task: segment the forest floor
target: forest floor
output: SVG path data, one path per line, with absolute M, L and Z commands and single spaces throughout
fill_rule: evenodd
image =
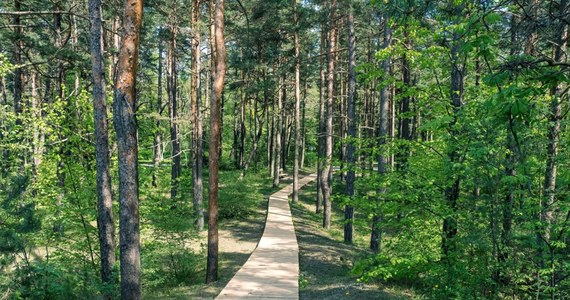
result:
M 314 213 L 314 204 L 316 200 L 315 183 L 310 183 L 300 191 L 300 203 L 291 206 L 300 252 L 300 275 L 299 279 L 300 299 L 409 299 L 414 296 L 410 291 L 373 284 L 358 283 L 355 277 L 348 274 L 359 253 L 366 253 L 367 249 L 361 246 L 353 246 L 343 243 L 342 232 L 342 215 L 338 207 L 333 214 L 333 227 L 329 232 L 321 228 L 322 215 Z M 289 178 L 284 178 L 278 188 L 271 188 L 271 179 L 258 177 L 243 183 L 229 179 L 221 181 L 220 204 L 224 201 L 243 200 L 241 193 L 258 193 L 254 200 L 247 200 L 249 213 L 243 215 L 221 218 L 219 230 L 220 260 L 218 281 L 208 285 L 204 284 L 205 270 L 200 269 L 189 284 L 147 291 L 144 299 L 214 299 L 247 260 L 255 248 L 263 233 L 269 195 L 293 181 Z M 192 243 L 190 248 L 204 258 L 207 240 L 207 231 L 203 231 Z M 301 176 L 311 174 L 302 171 Z M 228 173 L 229 178 L 235 176 Z
M 410 291 L 395 287 L 389 287 L 378 284 L 371 284 L 359 283 L 355 277 L 350 275 L 350 271 L 359 254 L 369 251 L 358 246 L 348 245 L 343 242 L 342 215 L 339 209 L 333 213 L 332 227 L 330 231 L 322 229 L 322 215 L 315 213 L 316 191 L 315 183 L 311 183 L 301 190 L 298 204 L 291 206 L 300 252 L 300 299 L 411 299 L 414 294 Z
M 259 242 L 264 230 L 269 195 L 292 182 L 291 178 L 285 176 L 281 181 L 279 187 L 273 188 L 271 179 L 254 179 L 256 192 L 261 193 L 261 197 L 253 197 L 257 200 L 247 202 L 249 213 L 245 216 L 238 216 L 226 218 L 220 221 L 219 230 L 219 278 L 217 282 L 207 285 L 202 282 L 195 282 L 190 286 L 184 285 L 166 290 L 161 289 L 150 294 L 145 295 L 145 299 L 212 299 L 216 297 L 245 263 Z M 236 181 L 230 180 L 226 181 L 220 180 L 220 206 L 223 201 L 233 199 L 242 200 L 238 193 L 247 193 L 252 190 L 249 182 L 243 185 Z M 191 249 L 196 253 L 204 251 L 207 240 L 207 231 L 201 231 L 199 239 L 201 243 L 193 243 Z M 200 270 L 198 278 L 205 278 L 205 270 Z M 302 176 L 310 173 L 302 173 Z M 237 190 L 233 187 L 239 186 Z

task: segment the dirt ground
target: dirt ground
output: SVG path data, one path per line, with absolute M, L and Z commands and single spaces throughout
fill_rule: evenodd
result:
M 408 299 L 412 297 L 404 291 L 398 291 L 372 284 L 358 283 L 356 278 L 352 277 L 349 273 L 358 253 L 362 253 L 367 250 L 343 243 L 341 234 L 333 235 L 341 230 L 340 226 L 328 232 L 321 228 L 321 216 L 314 213 L 315 185 L 311 184 L 305 187 L 300 194 L 300 203 L 292 206 L 292 211 L 300 253 L 300 299 Z M 336 226 L 343 222 L 334 222 Z
M 356 278 L 350 276 L 349 271 L 356 258 L 357 254 L 367 250 L 344 244 L 339 234 L 341 222 L 333 219 L 338 228 L 328 231 L 321 229 L 321 216 L 314 213 L 315 188 L 314 183 L 303 188 L 300 194 L 301 203 L 291 205 L 300 253 L 300 299 L 316 300 L 327 299 L 411 299 L 411 295 L 404 291 L 394 290 L 377 285 L 358 283 Z M 221 224 L 219 233 L 220 243 L 220 278 L 216 283 L 209 285 L 204 284 L 175 288 L 157 295 L 147 295 L 145 299 L 212 299 L 216 297 L 235 274 L 247 260 L 255 248 L 263 232 L 266 213 L 267 202 L 264 202 L 257 211 L 246 220 L 230 220 Z M 207 239 L 207 232 L 202 232 L 203 236 L 201 240 L 205 243 Z M 283 184 L 290 183 L 287 179 Z

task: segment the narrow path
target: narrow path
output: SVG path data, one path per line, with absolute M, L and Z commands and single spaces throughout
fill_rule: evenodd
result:
M 298 277 L 299 273 L 299 250 L 288 201 L 288 197 L 292 192 L 292 183 L 269 197 L 268 211 L 264 233 L 259 242 L 257 247 L 243 266 L 229 282 L 216 299 L 222 300 L 227 299 L 299 299 Z M 316 179 L 316 173 L 299 179 L 299 188 Z

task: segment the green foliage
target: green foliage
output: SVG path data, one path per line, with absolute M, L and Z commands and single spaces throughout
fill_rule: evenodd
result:
M 221 220 L 228 219 L 245 219 L 257 211 L 267 197 L 271 184 L 268 179 L 260 179 L 258 174 L 247 174 L 243 177 L 240 177 L 240 171 L 231 171 L 222 173 L 220 179 L 219 206 L 219 217 Z
M 0 53 L 0 77 L 3 77 L 12 71 L 16 66 L 14 66 L 10 63 L 8 59 L 4 53 Z

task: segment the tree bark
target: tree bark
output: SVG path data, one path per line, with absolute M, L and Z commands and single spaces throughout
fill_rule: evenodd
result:
M 336 25 L 335 27 L 336 18 L 337 0 L 332 0 L 330 6 L 329 27 L 329 47 L 327 81 L 327 101 L 325 125 L 326 129 L 325 146 L 325 160 L 322 171 L 321 180 L 322 178 L 323 202 L 323 227 L 326 229 L 330 229 L 331 217 L 331 208 L 332 178 L 333 135 L 334 131 L 333 124 L 334 88 L 335 57 L 334 52 L 336 45 Z
M 23 71 L 21 67 L 17 67 L 14 71 L 13 99 L 13 106 L 14 112 L 17 118 L 15 123 L 20 126 L 22 123 L 20 116 L 22 112 L 22 105 L 23 81 Z M 13 24 L 15 28 L 16 38 L 14 49 L 14 56 L 13 63 L 15 66 L 19 66 L 23 64 L 22 57 L 22 50 L 23 46 L 22 39 L 23 30 L 22 29 L 19 15 L 14 15 L 13 20 Z M 14 9 L 16 12 L 21 10 L 21 0 L 14 0 Z
M 283 70 L 282 75 L 282 90 L 281 97 L 282 95 L 281 106 L 279 111 L 281 122 L 280 127 L 277 129 L 281 131 L 281 139 L 280 143 L 281 145 L 280 150 L 281 148 L 280 159 L 280 166 L 285 173 L 287 170 L 286 162 L 287 158 L 288 126 L 288 117 L 286 112 L 287 104 L 287 71 Z M 285 58 L 284 65 L 284 69 L 287 64 L 287 60 Z
M 281 157 L 281 150 L 282 140 L 281 135 L 282 129 L 281 131 L 283 121 L 281 117 L 281 111 L 283 110 L 282 95 L 282 89 L 278 86 L 277 104 L 278 103 L 276 112 L 274 112 L 275 125 L 274 130 L 275 130 L 274 134 L 275 138 L 274 145 L 275 143 L 274 158 L 274 166 L 273 183 L 273 187 L 279 186 L 280 179 Z M 279 77 L 279 83 L 283 84 L 281 77 Z
M 300 138 L 300 68 L 300 48 L 299 43 L 298 30 L 297 0 L 293 0 L 292 7 L 293 5 L 293 23 L 295 27 L 294 32 L 294 41 L 295 63 L 295 110 L 294 114 L 295 120 L 294 155 L 293 180 L 293 185 L 292 202 L 298 202 L 299 186 L 299 172 Z
M 114 235 L 115 231 L 114 226 L 112 206 L 112 185 L 110 171 L 110 161 L 108 131 L 104 56 L 104 45 L 102 37 L 102 21 L 101 0 L 89 0 L 90 29 L 91 37 L 90 44 L 92 68 L 92 79 L 93 87 L 92 91 L 94 112 L 95 144 L 95 151 L 96 161 L 98 212 L 97 220 L 100 250 L 101 270 L 101 276 L 103 284 L 110 284 L 113 282 L 112 273 L 113 266 L 115 263 L 115 240 Z M 105 295 L 105 299 L 111 299 L 111 293 Z
M 458 175 L 451 172 L 451 165 L 459 163 L 460 159 L 459 149 L 454 140 L 459 134 L 458 130 L 454 128 L 457 122 L 458 112 L 463 108 L 464 78 L 464 67 L 461 62 L 460 51 L 462 43 L 460 34 L 454 32 L 451 49 L 451 76 L 450 95 L 451 105 L 453 109 L 452 116 L 452 120 L 449 125 L 449 129 L 451 139 L 448 152 L 449 168 L 448 181 L 451 182 L 445 190 L 445 196 L 447 207 L 449 210 L 449 215 L 444 218 L 442 230 L 442 248 L 445 259 L 449 258 L 451 253 L 455 250 L 454 238 L 458 233 L 456 213 L 457 215 L 457 203 L 460 193 L 460 185 L 461 181 Z M 459 16 L 463 9 L 461 6 L 455 8 L 454 16 Z
M 208 249 L 206 279 L 206 283 L 210 283 L 217 280 L 218 276 L 218 183 L 219 179 L 218 175 L 219 169 L 220 149 L 220 143 L 221 107 L 220 102 L 224 85 L 226 68 L 226 52 L 224 38 L 224 0 L 217 0 L 216 2 L 213 22 L 215 35 L 210 38 L 215 38 L 215 54 L 212 59 L 215 59 L 215 67 L 212 71 L 213 77 L 210 107 L 210 126 L 209 171 L 209 191 L 208 195 L 209 199 L 208 208 L 209 213 L 208 224 Z
M 170 136 L 172 148 L 171 157 L 171 199 L 175 201 L 178 191 L 181 162 L 180 142 L 178 121 L 177 80 L 177 30 L 177 8 L 175 4 L 171 17 L 174 21 L 170 25 L 170 39 L 167 51 L 167 80 L 168 102 L 168 106 L 170 126 Z
M 390 166 L 389 156 L 385 154 L 387 149 L 382 149 L 388 144 L 390 137 L 390 109 L 390 86 L 383 86 L 380 92 L 380 124 L 378 132 L 379 137 L 378 142 L 381 149 L 378 158 L 378 172 L 380 176 L 384 176 L 389 172 Z M 372 219 L 372 227 L 370 243 L 370 247 L 375 253 L 379 253 L 381 249 L 382 237 L 382 223 L 383 218 L 382 203 L 381 203 L 383 195 L 387 192 L 385 187 L 381 187 L 379 190 L 379 199 L 377 199 L 376 213 L 373 214 Z M 383 48 L 385 49 L 389 47 L 392 41 L 392 30 L 389 24 L 390 20 L 389 16 L 383 16 Z M 385 78 L 386 78 L 390 75 L 391 63 L 391 58 L 389 57 L 382 62 L 382 66 Z
M 307 91 L 307 87 L 308 83 L 306 81 L 304 85 L 303 96 L 302 108 L 301 125 L 301 145 L 300 164 L 300 168 L 304 168 L 305 164 L 306 144 L 306 105 Z
M 114 105 L 114 125 L 118 142 L 119 190 L 120 212 L 120 254 L 121 276 L 121 299 L 141 299 L 140 272 L 139 194 L 138 179 L 138 151 L 137 134 L 135 89 L 143 8 L 142 0 L 124 0 L 123 28 L 116 75 Z
M 325 89 L 326 85 L 325 76 L 325 65 L 324 61 L 325 57 L 325 50 L 326 34 L 325 23 L 321 24 L 320 53 L 320 74 L 319 97 L 319 114 L 317 136 L 317 190 L 316 209 L 316 213 L 322 213 L 323 191 L 322 187 L 323 181 L 322 175 L 324 152 L 325 110 Z
M 155 131 L 153 150 L 153 168 L 154 168 L 152 176 L 152 186 L 157 188 L 157 176 L 160 165 L 161 160 L 163 159 L 162 138 L 160 124 L 161 126 L 162 102 L 162 93 L 163 87 L 162 83 L 163 69 L 163 62 L 162 58 L 163 52 L 163 46 L 162 41 L 159 41 L 158 58 L 158 68 L 157 81 L 158 85 L 157 92 L 157 119 L 155 125 L 156 126 Z
M 563 82 L 559 82 L 551 88 L 549 93 L 551 98 L 550 109 L 548 117 L 547 150 L 546 165 L 543 189 L 544 189 L 545 200 L 542 202 L 541 217 L 543 223 L 542 240 L 539 244 L 540 252 L 545 246 L 549 247 L 550 256 L 550 267 L 552 271 L 551 277 L 549 281 L 551 299 L 555 299 L 555 290 L 556 280 L 554 271 L 555 267 L 551 243 L 551 234 L 553 227 L 556 195 L 556 184 L 559 146 L 561 130 L 561 121 L 563 117 L 562 110 L 562 98 L 565 92 Z M 568 22 L 565 21 L 570 11 L 570 7 L 567 0 L 562 0 L 559 4 L 559 10 L 557 14 L 558 22 L 554 38 L 555 42 L 553 48 L 553 58 L 554 62 L 561 63 L 567 62 L 567 52 L 568 41 L 570 37 Z
M 355 72 L 356 62 L 356 39 L 354 25 L 354 14 L 352 5 L 350 5 L 347 17 L 348 41 L 348 88 L 347 111 L 347 120 L 348 124 L 347 133 L 349 140 L 347 147 L 347 164 L 348 170 L 346 180 L 346 194 L 351 200 L 355 192 L 354 188 L 355 176 L 355 155 L 356 127 L 356 115 L 355 111 L 356 107 L 356 76 Z M 344 231 L 344 241 L 347 243 L 353 243 L 353 234 L 354 208 L 349 204 L 345 206 Z
M 200 84 L 201 61 L 200 40 L 201 39 L 199 22 L 200 16 L 200 0 L 193 0 L 192 5 L 192 46 L 192 69 L 191 106 L 193 122 L 192 135 L 192 167 L 193 189 L 193 203 L 194 213 L 196 220 L 196 226 L 198 230 L 203 230 L 204 225 L 203 200 L 202 164 L 203 164 L 202 132 L 203 128 L 202 123 L 201 105 Z

